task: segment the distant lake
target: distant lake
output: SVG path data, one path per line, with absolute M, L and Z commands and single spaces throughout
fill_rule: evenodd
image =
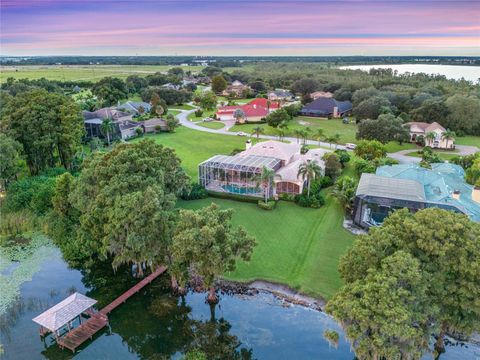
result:
M 469 81 L 477 82 L 480 77 L 480 66 L 467 66 L 445 65 L 412 64 L 399 64 L 397 65 L 362 65 L 342 66 L 341 69 L 347 69 L 368 71 L 373 68 L 387 69 L 389 68 L 401 74 L 409 72 L 412 73 L 425 73 L 431 75 L 440 74 L 438 75 L 443 75 L 450 79 L 460 80 L 462 78 Z

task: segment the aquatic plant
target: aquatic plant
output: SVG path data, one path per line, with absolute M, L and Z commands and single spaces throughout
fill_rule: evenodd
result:
M 46 259 L 50 258 L 55 250 L 53 245 L 50 239 L 41 235 L 35 235 L 30 238 L 20 238 L 0 246 L 0 294 L 3 294 L 0 298 L 0 315 L 4 314 L 8 309 L 18 298 L 20 294 L 20 287 L 24 282 L 31 281 L 34 274 L 39 270 L 41 265 Z

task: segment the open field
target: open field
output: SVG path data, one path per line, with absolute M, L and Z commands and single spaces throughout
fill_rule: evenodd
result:
M 248 232 L 256 237 L 257 243 L 250 263 L 239 262 L 236 271 L 226 275 L 227 279 L 242 281 L 250 281 L 261 279 L 285 284 L 303 293 L 328 299 L 335 293 L 342 284 L 337 270 L 339 258 L 353 242 L 354 236 L 342 228 L 343 215 L 342 210 L 333 197 L 327 196 L 325 207 L 318 209 L 308 209 L 297 206 L 293 203 L 281 201 L 273 211 L 266 211 L 259 208 L 254 204 L 211 198 L 201 200 L 180 202 L 179 206 L 184 208 L 197 209 L 209 205 L 212 201 L 218 204 L 223 208 L 233 208 L 235 212 L 233 219 L 235 225 L 244 226 Z
M 173 133 L 162 133 L 154 135 L 148 135 L 143 138 L 152 138 L 158 143 L 171 148 L 175 149 L 178 155 L 182 160 L 182 164 L 188 174 L 195 180 L 198 178 L 198 164 L 216 154 L 230 154 L 236 148 L 245 149 L 245 138 L 225 135 L 202 132 L 186 128 L 181 126 Z M 134 141 L 138 141 L 141 139 L 135 139 Z
M 62 65 L 39 66 L 4 66 L 0 67 L 0 82 L 4 82 L 7 78 L 12 77 L 16 79 L 28 78 L 29 79 L 38 79 L 43 77 L 50 80 L 75 81 L 83 80 L 86 81 L 96 81 L 107 76 L 112 76 L 120 78 L 125 78 L 131 75 L 145 76 L 157 72 L 164 72 L 174 66 L 162 65 L 155 66 L 153 65 Z M 202 70 L 203 66 L 184 66 L 183 69 L 194 72 L 198 72 Z

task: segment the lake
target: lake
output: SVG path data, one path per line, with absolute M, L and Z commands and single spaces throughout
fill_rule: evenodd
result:
M 437 74 L 446 76 L 446 78 L 451 79 L 459 80 L 463 78 L 468 81 L 477 82 L 480 77 L 480 67 L 478 66 L 435 65 L 421 64 L 400 64 L 396 65 L 362 65 L 342 66 L 341 69 L 347 69 L 368 71 L 373 68 L 387 69 L 391 69 L 398 72 L 400 75 L 408 72 L 413 73 L 425 73 L 431 75 Z
M 255 296 L 221 295 L 219 304 L 213 310 L 205 302 L 205 294 L 191 292 L 184 298 L 170 296 L 168 278 L 164 276 L 157 279 L 110 314 L 110 329 L 106 328 L 90 341 L 84 344 L 75 355 L 75 359 L 180 359 L 185 352 L 194 347 L 223 359 L 337 359 L 354 360 L 354 355 L 339 326 L 326 314 L 296 305 L 288 305 L 268 293 L 261 293 Z M 38 333 L 38 327 L 31 319 L 76 291 L 98 300 L 98 308 L 103 307 L 139 280 L 133 278 L 127 268 L 119 271 L 114 275 L 110 266 L 103 265 L 87 271 L 70 269 L 63 260 L 59 250 L 54 248 L 42 262 L 32 278 L 21 285 L 19 301 L 4 315 L 0 317 L 0 341 L 5 352 L 1 359 L 69 359 L 73 357 L 70 351 L 59 349 L 48 336 L 43 342 Z M 449 345 L 444 360 L 474 359 L 480 352 L 480 346 L 455 346 Z M 323 338 L 323 332 L 327 329 L 338 331 L 342 336 L 336 349 Z M 4 277 L 9 275 L 5 272 L 0 272 Z

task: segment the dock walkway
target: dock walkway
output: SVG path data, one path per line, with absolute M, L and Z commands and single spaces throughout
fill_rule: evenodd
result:
M 103 328 L 108 325 L 108 314 L 120 305 L 127 301 L 132 296 L 165 272 L 167 268 L 162 266 L 128 290 L 98 312 L 94 314 L 85 322 L 78 327 L 69 332 L 64 336 L 57 339 L 57 344 L 62 348 L 66 348 L 74 352 L 82 344 L 89 339 L 90 339 L 99 331 Z

